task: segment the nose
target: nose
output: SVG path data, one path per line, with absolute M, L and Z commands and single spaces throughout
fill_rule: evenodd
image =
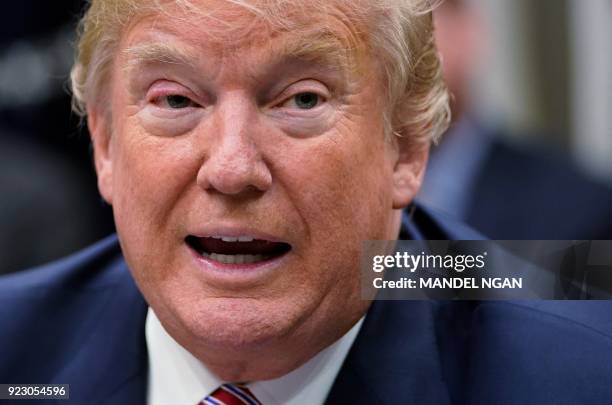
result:
M 205 137 L 210 144 L 207 155 L 198 173 L 197 180 L 200 187 L 208 191 L 214 191 L 227 195 L 236 195 L 255 190 L 262 193 L 271 187 L 272 175 L 263 158 L 261 151 L 257 145 L 262 139 L 257 139 L 261 129 L 257 117 L 256 108 L 253 108 L 239 97 L 235 97 L 220 104 L 211 117 L 213 124 L 212 133 Z

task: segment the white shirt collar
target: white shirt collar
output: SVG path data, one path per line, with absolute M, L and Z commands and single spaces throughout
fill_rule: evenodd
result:
M 186 405 L 194 405 L 216 389 L 224 382 L 217 377 L 189 352 L 176 342 L 164 329 L 153 310 L 149 308 L 146 321 L 146 340 L 148 349 L 149 365 L 148 388 L 148 405 L 165 405 L 169 404 Z M 337 341 L 323 350 L 299 368 L 277 379 L 254 382 L 247 386 L 264 405 L 280 405 L 323 404 L 342 365 L 363 323 L 363 317 L 353 328 Z

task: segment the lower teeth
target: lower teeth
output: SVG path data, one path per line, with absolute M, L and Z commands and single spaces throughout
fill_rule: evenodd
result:
M 264 260 L 268 258 L 268 256 L 262 255 L 227 255 L 212 253 L 213 254 L 202 253 L 204 257 L 209 258 L 215 261 L 226 264 L 249 264 L 259 262 Z

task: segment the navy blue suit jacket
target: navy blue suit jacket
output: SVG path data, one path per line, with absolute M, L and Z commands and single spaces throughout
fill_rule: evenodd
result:
M 612 403 L 612 318 L 609 304 L 602 302 L 490 302 L 378 301 L 372 305 L 361 330 L 343 365 L 328 397 L 328 404 L 593 404 Z M 130 276 L 114 236 L 76 255 L 45 267 L 4 277 L 0 282 L 0 383 L 41 383 L 70 384 L 70 400 L 56 403 L 136 405 L 145 405 L 148 363 L 144 330 L 147 305 Z M 403 237 L 435 239 L 479 239 L 478 235 L 463 226 L 417 208 L 411 217 L 404 220 Z

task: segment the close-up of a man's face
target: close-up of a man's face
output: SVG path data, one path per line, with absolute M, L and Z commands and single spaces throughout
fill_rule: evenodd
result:
M 276 30 L 256 17 L 249 9 L 226 2 L 201 1 L 198 10 L 186 10 L 175 5 L 135 20 L 125 28 L 113 56 L 107 91 L 108 105 L 87 108 L 101 193 L 112 206 L 124 256 L 144 296 L 171 335 L 185 347 L 214 365 L 214 348 L 232 349 L 237 352 L 278 349 L 298 338 L 304 343 L 304 360 L 313 355 L 309 347 L 325 347 L 346 332 L 365 312 L 370 303 L 360 297 L 359 265 L 361 241 L 395 239 L 399 231 L 399 212 L 416 193 L 426 158 L 426 146 L 418 149 L 384 135 L 385 89 L 376 60 L 341 7 L 332 5 L 318 13 L 295 17 L 294 30 Z M 269 378 L 278 372 L 271 365 Z
M 608 83 L 601 58 L 608 19 L 597 20 L 607 0 L 552 2 L 442 0 L 75 0 L 73 12 L 58 6 L 41 8 L 9 3 L 33 18 L 36 33 L 24 35 L 18 14 L 8 12 L 19 31 L 0 58 L 0 126 L 21 119 L 26 131 L 10 132 L 0 149 L 4 187 L 0 207 L 0 241 L 13 264 L 0 264 L 0 401 L 18 399 L 67 400 L 74 404 L 185 405 L 336 405 L 601 404 L 612 399 L 610 295 L 612 189 L 573 164 L 569 154 L 553 154 L 552 138 L 561 139 L 565 151 L 579 152 L 583 134 L 610 121 L 603 112 L 611 99 L 601 96 Z M 63 102 L 42 90 L 52 84 L 47 76 L 70 81 Z M 530 133 L 519 125 L 530 121 L 564 129 L 556 135 Z M 57 34 L 39 34 L 42 23 L 63 13 L 65 20 Z M 494 111 L 501 100 L 509 108 L 508 125 Z M 528 146 L 527 140 L 550 140 L 550 149 Z M 34 102 L 54 121 L 38 119 Z M 82 150 L 72 166 L 67 159 L 79 146 Z M 72 111 L 70 128 L 59 122 Z

